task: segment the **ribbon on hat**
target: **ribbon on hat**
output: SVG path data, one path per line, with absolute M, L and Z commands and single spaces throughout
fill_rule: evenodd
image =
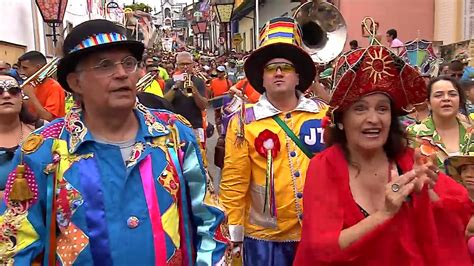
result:
M 71 49 L 70 53 L 74 52 L 88 48 L 99 45 L 105 44 L 122 41 L 126 41 L 127 37 L 124 35 L 117 33 L 113 32 L 111 33 L 105 33 L 95 34 L 86 39 L 82 41 L 72 49 Z

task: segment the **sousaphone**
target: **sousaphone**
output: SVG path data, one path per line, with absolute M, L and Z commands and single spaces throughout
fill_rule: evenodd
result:
M 314 0 L 303 4 L 296 10 L 293 16 L 302 29 L 302 46 L 311 57 L 315 63 L 322 64 L 328 63 L 334 59 L 343 51 L 347 37 L 347 28 L 346 23 L 342 15 L 336 7 L 330 3 Z

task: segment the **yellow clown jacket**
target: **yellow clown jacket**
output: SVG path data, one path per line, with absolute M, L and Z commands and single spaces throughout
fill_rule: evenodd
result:
M 313 154 L 319 152 L 324 148 L 322 120 L 328 107 L 322 100 L 308 99 L 301 95 L 297 106 L 293 111 L 285 113 L 274 107 L 268 100 L 264 94 L 256 104 L 247 108 L 244 116 L 237 113 L 230 121 L 226 136 L 225 157 L 219 196 L 228 216 L 229 229 L 231 240 L 236 242 L 243 241 L 244 236 L 256 239 L 279 242 L 292 241 L 299 241 L 301 235 L 303 189 L 307 168 L 310 160 L 277 123 L 272 117 L 279 116 Z M 265 151 L 272 147 L 273 153 L 269 161 Z M 268 178 L 267 171 L 270 167 L 273 171 L 273 178 Z M 271 146 L 267 145 L 269 139 L 273 139 Z M 273 207 L 268 208 L 272 201 L 273 197 Z

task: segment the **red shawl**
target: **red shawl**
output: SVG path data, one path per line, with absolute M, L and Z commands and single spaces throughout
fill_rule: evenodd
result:
M 301 241 L 299 245 L 294 265 L 300 266 L 309 265 L 313 266 L 322 265 L 362 265 L 366 266 L 375 265 L 394 266 L 405 265 L 442 266 L 451 265 L 455 266 L 472 265 L 468 252 L 465 236 L 465 229 L 472 212 L 471 202 L 468 197 L 467 192 L 463 187 L 444 174 L 440 174 L 435 190 L 440 197 L 439 201 L 431 202 L 426 188 L 419 193 L 413 193 L 411 201 L 405 202 L 397 215 L 354 243 L 348 248 L 341 250 L 338 243 L 338 238 L 341 231 L 356 224 L 364 218 L 350 191 L 348 167 L 341 148 L 337 146 L 333 146 L 320 153 L 310 162 L 304 190 L 304 217 Z M 402 156 L 395 161 L 404 173 L 413 168 L 413 150 L 407 149 Z

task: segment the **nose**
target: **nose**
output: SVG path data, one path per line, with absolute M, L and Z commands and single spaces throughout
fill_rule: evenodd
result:
M 283 73 L 280 67 L 279 67 L 275 70 L 275 74 L 273 75 L 278 76 L 283 76 Z
M 11 99 L 12 97 L 12 95 L 6 91 L 0 90 L 0 94 L 1 98 L 6 99 Z
M 372 110 L 368 112 L 366 120 L 367 120 L 367 122 L 374 124 L 378 123 L 380 120 L 380 118 L 377 112 L 375 111 L 377 110 Z
M 128 73 L 127 72 L 124 68 L 123 64 L 117 64 L 115 74 L 116 77 L 121 78 L 128 77 Z

